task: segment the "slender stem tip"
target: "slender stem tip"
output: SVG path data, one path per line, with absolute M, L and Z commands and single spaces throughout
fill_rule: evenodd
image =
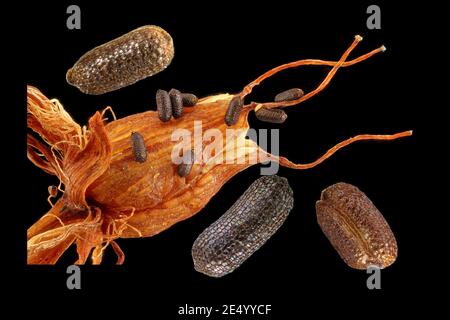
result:
M 383 45 L 380 47 L 382 53 L 383 52 L 384 52 L 388 49 Z
M 363 39 L 363 37 L 359 35 L 355 35 L 355 39 L 358 41 L 362 41 Z

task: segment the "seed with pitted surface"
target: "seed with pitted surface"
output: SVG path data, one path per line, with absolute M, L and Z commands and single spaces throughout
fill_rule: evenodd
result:
M 236 96 L 232 98 L 230 102 L 226 111 L 225 118 L 225 123 L 229 126 L 236 124 L 239 118 L 239 116 L 242 110 L 243 104 L 243 102 L 240 96 L 236 95 Z
M 194 156 L 195 158 L 194 152 L 191 150 L 190 150 L 184 154 L 183 155 L 182 159 L 182 163 L 179 164 L 177 170 L 177 172 L 180 177 L 184 177 L 188 175 L 191 172 L 194 161 Z
M 147 150 L 143 136 L 137 132 L 132 132 L 131 136 L 131 140 L 132 152 L 136 161 L 140 163 L 146 162 L 147 158 Z
M 272 123 L 278 123 L 276 124 L 284 123 L 287 118 L 287 114 L 281 109 L 268 109 L 263 107 L 263 108 L 258 109 L 255 113 L 256 117 L 261 121 Z
M 280 93 L 276 95 L 274 101 L 277 102 L 286 101 L 295 100 L 303 96 L 304 94 L 303 90 L 298 88 L 294 88 L 287 90 Z
M 156 95 L 156 100 L 158 115 L 160 120 L 164 122 L 166 122 L 170 120 L 172 116 L 172 106 L 170 97 L 167 91 L 159 89 L 158 88 Z
M 189 107 L 196 105 L 196 104 L 198 101 L 198 99 L 196 95 L 189 93 L 182 93 L 182 97 L 183 105 Z
M 150 25 L 141 27 L 111 41 L 97 47 L 84 54 L 67 73 L 66 78 L 68 83 L 77 87 L 84 93 L 96 95 L 105 93 L 116 90 L 158 73 L 165 69 L 172 61 L 174 54 L 174 50 L 173 41 L 170 35 L 166 31 L 159 27 Z
M 183 103 L 182 96 L 180 91 L 176 89 L 172 89 L 169 91 L 170 101 L 171 99 L 172 113 L 174 118 L 178 118 L 182 116 L 183 110 Z
M 351 267 L 357 269 L 366 269 L 371 265 L 375 265 L 381 268 L 385 268 L 393 263 L 397 256 L 397 245 L 396 240 L 388 224 L 382 215 L 367 196 L 356 187 L 346 183 L 338 183 L 329 187 L 322 191 L 321 198 L 316 204 L 316 212 L 319 225 L 333 246 L 344 261 Z
M 275 176 L 263 176 L 254 182 L 225 214 L 201 233 L 195 241 L 192 248 L 192 255 L 195 269 L 200 272 L 213 277 L 220 277 L 232 272 L 238 267 L 256 251 L 276 232 L 286 219 L 293 206 L 293 193 L 286 178 Z

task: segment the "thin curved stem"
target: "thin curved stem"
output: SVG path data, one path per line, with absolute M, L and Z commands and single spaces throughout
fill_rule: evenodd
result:
M 332 147 L 326 153 L 316 160 L 310 163 L 304 164 L 296 164 L 284 157 L 279 157 L 278 162 L 283 166 L 295 169 L 309 169 L 318 165 L 330 157 L 339 150 L 353 143 L 358 141 L 371 140 L 393 140 L 413 135 L 413 130 L 408 130 L 410 131 L 406 131 L 390 135 L 381 135 L 363 134 L 350 138 L 339 143 Z

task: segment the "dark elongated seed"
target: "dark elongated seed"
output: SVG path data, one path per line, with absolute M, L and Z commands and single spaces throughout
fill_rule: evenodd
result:
M 201 233 L 195 241 L 192 248 L 192 255 L 195 269 L 200 272 L 213 277 L 220 277 L 232 272 L 238 267 L 256 251 L 276 232 L 286 219 L 293 206 L 293 193 L 286 178 L 275 176 L 263 176 L 254 182 L 225 214 Z
M 197 96 L 193 95 L 195 94 L 187 93 L 182 93 L 182 97 L 183 105 L 189 107 L 193 106 L 197 104 L 198 100 Z
M 346 183 L 338 183 L 329 187 L 322 191 L 321 199 L 316 204 L 316 212 L 319 225 L 333 246 L 344 261 L 351 267 L 357 269 L 366 269 L 371 265 L 375 265 L 381 268 L 385 268 L 393 263 L 397 256 L 397 245 L 396 240 L 388 224 L 382 215 L 367 196 L 356 187 Z
M 257 118 L 258 119 L 265 122 L 274 123 L 284 123 L 287 118 L 287 114 L 281 109 L 273 109 L 259 108 L 261 109 L 257 110 L 255 114 Z
M 160 72 L 166 68 L 170 63 L 174 55 L 174 50 L 173 41 L 170 35 L 164 30 L 157 26 L 143 26 L 111 41 L 97 47 L 84 54 L 67 73 L 66 78 L 68 83 L 77 87 L 84 93 L 96 95 L 116 90 L 129 85 Z
M 158 88 L 156 95 L 156 100 L 158 115 L 160 120 L 164 122 L 166 122 L 170 120 L 172 116 L 172 109 L 171 100 L 169 95 L 167 91 L 159 89 Z
M 147 150 L 143 136 L 137 132 L 132 132 L 131 136 L 132 152 L 136 161 L 140 163 L 146 162 L 147 158 Z
M 189 150 L 187 153 L 183 154 L 183 162 L 180 164 L 179 165 L 177 169 L 177 172 L 180 177 L 184 177 L 188 175 L 191 172 L 194 161 L 194 154 L 192 150 Z
M 228 106 L 228 108 L 225 115 L 225 123 L 229 126 L 236 124 L 239 118 L 239 116 L 242 110 L 243 104 L 243 102 L 240 96 L 234 96 L 231 100 Z
M 180 118 L 183 112 L 183 104 L 181 92 L 175 89 L 171 89 L 169 92 L 170 100 L 171 100 L 172 112 L 174 118 Z
M 280 93 L 276 95 L 274 101 L 277 102 L 286 101 L 295 100 L 303 96 L 304 94 L 303 90 L 298 88 L 294 88 L 287 90 Z

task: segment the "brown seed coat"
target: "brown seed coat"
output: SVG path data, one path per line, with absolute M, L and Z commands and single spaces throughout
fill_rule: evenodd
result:
M 258 120 L 266 122 L 280 124 L 280 123 L 284 123 L 287 118 L 287 114 L 281 109 L 271 109 L 261 108 L 255 112 L 255 114 Z
M 239 116 L 242 110 L 243 104 L 243 102 L 241 98 L 237 95 L 232 98 L 228 106 L 225 116 L 225 123 L 229 126 L 236 124 L 239 118 Z
M 158 88 L 156 95 L 156 102 L 159 119 L 163 122 L 166 122 L 170 120 L 172 116 L 172 109 L 171 100 L 169 95 L 167 91 L 159 89 Z
M 137 132 L 132 132 L 131 137 L 131 139 L 132 151 L 136 162 L 143 163 L 147 160 L 147 150 L 143 136 Z
M 182 116 L 183 110 L 183 105 L 182 96 L 179 90 L 175 89 L 171 89 L 169 92 L 170 100 L 171 100 L 172 112 L 174 118 L 178 118 Z
M 304 94 L 303 90 L 298 88 L 294 88 L 287 90 L 280 93 L 276 95 L 274 101 L 277 102 L 286 101 L 295 100 L 303 96 Z
M 393 263 L 397 256 L 397 245 L 396 240 L 388 224 L 382 215 L 367 196 L 356 187 L 346 183 L 337 183 L 323 190 L 321 198 L 316 204 L 316 212 L 319 225 L 333 246 L 344 261 L 351 267 L 357 269 L 366 269 L 371 265 L 375 265 L 381 268 L 385 268 Z
M 187 107 L 190 107 L 196 105 L 198 101 L 198 97 L 196 95 L 189 93 L 182 93 L 182 97 L 183 105 Z
M 141 27 L 113 40 L 94 48 L 82 56 L 67 73 L 66 78 L 68 83 L 79 88 L 83 93 L 97 95 L 113 91 L 132 84 L 147 77 L 151 76 L 164 70 L 172 61 L 174 54 L 174 50 L 173 41 L 171 37 L 166 31 L 159 27 L 150 25 Z

